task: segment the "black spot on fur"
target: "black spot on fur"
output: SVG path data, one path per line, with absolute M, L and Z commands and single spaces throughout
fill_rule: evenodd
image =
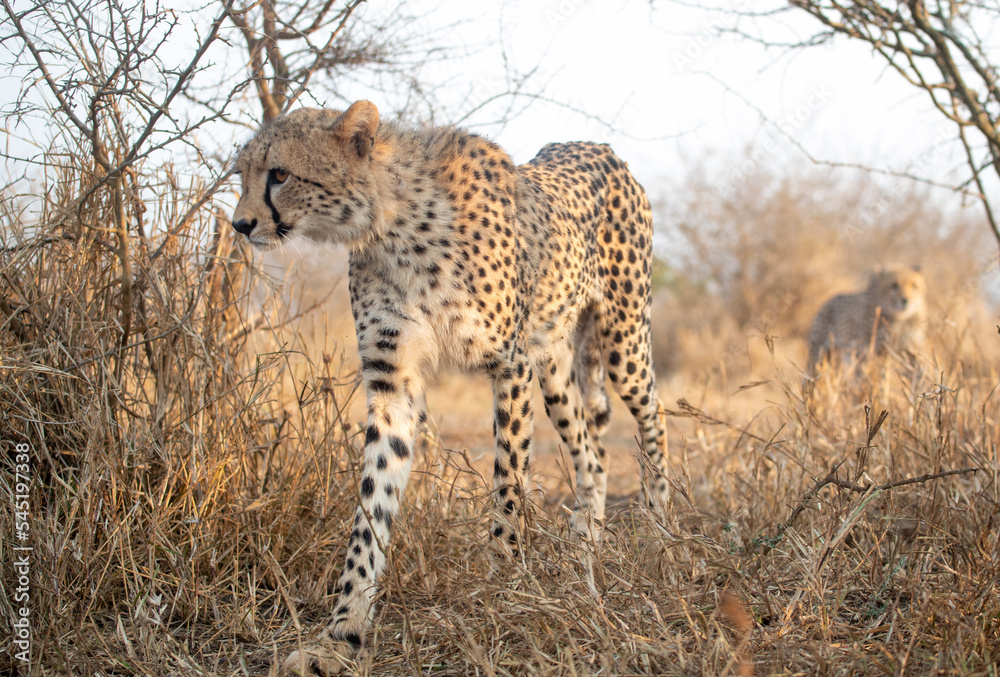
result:
M 376 379 L 369 382 L 368 387 L 376 392 L 393 393 L 396 391 L 396 386 L 390 382 L 380 379 Z
M 408 446 L 399 436 L 390 436 L 389 441 L 390 448 L 398 458 L 403 459 L 409 457 L 410 453 Z
M 362 361 L 362 367 L 365 369 L 382 373 L 389 374 L 394 373 L 397 369 L 395 365 L 381 359 L 366 359 Z
M 495 418 L 497 425 L 503 428 L 507 428 L 510 421 L 510 417 L 509 413 L 501 409 L 497 409 L 495 413 Z
M 355 649 L 360 649 L 362 645 L 362 640 L 358 634 L 353 632 L 349 633 L 346 633 L 342 635 L 336 636 L 336 638 L 345 641 L 351 645 Z

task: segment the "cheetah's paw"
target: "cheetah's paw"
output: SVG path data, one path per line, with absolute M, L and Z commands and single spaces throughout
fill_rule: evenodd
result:
M 603 533 L 603 519 L 594 519 L 585 511 L 578 507 L 571 510 L 565 508 L 568 512 L 568 525 L 571 533 L 578 541 L 596 546 L 601 544 Z
M 308 645 L 291 653 L 283 663 L 283 675 L 301 677 L 327 677 L 343 674 L 349 670 L 356 651 L 349 643 L 322 637 L 317 643 Z

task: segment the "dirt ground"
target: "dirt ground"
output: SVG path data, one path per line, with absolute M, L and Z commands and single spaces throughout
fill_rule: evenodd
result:
M 459 453 L 464 449 L 487 480 L 492 477 L 494 450 L 492 434 L 492 397 L 488 378 L 473 375 L 447 374 L 427 394 L 429 416 L 437 429 L 444 449 Z M 556 430 L 544 412 L 542 394 L 536 381 L 534 385 L 535 429 L 531 481 L 533 487 L 541 490 L 546 503 L 571 502 L 573 464 Z M 639 468 L 635 456 L 639 448 L 636 423 L 627 408 L 610 392 L 613 410 L 610 427 L 602 439 L 607 453 L 608 493 L 610 501 L 621 501 L 639 492 Z

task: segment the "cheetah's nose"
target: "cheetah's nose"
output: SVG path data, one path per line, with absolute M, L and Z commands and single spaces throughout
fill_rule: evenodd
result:
M 248 237 L 257 225 L 257 219 L 248 222 L 246 219 L 237 221 L 232 224 L 233 228 L 239 233 Z

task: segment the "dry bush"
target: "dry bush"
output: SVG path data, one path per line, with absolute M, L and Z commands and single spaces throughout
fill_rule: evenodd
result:
M 997 569 L 996 510 L 998 501 L 996 443 L 1000 410 L 994 401 L 997 371 L 982 355 L 974 366 L 954 358 L 916 367 L 904 362 L 868 363 L 859 377 L 851 371 L 829 374 L 804 393 L 798 371 L 785 369 L 767 386 L 770 408 L 755 408 L 745 423 L 687 405 L 674 412 L 690 420 L 677 451 L 691 462 L 688 515 L 679 515 L 681 525 L 729 548 L 715 571 L 716 583 L 724 581 L 755 609 L 756 630 L 749 646 L 759 673 L 785 672 L 863 674 L 980 673 L 1000 657 L 1000 620 L 995 576 Z M 933 478 L 937 474 L 970 468 L 978 471 Z M 879 426 L 878 415 L 884 409 L 888 416 Z M 735 397 L 753 397 L 750 390 Z
M 210 210 L 182 224 L 192 193 L 164 190 L 155 207 L 166 221 L 183 225 L 169 233 L 130 239 L 127 254 L 108 242 L 103 223 L 113 222 L 112 191 L 98 190 L 82 204 L 76 198 L 97 181 L 84 160 L 76 159 L 77 169 L 50 176 L 49 199 L 38 223 L 24 224 L 14 196 L 4 199 L 2 271 L 3 279 L 0 386 L 6 462 L 1 473 L 5 497 L 0 517 L 5 581 L 12 581 L 15 542 L 12 502 L 14 443 L 28 444 L 32 453 L 30 503 L 32 674 L 69 671 L 74 674 L 206 674 L 223 659 L 260 668 L 269 664 L 269 637 L 289 623 L 288 598 L 313 594 L 329 574 L 329 557 L 317 557 L 307 544 L 324 543 L 347 515 L 354 474 L 347 471 L 353 455 L 334 451 L 351 446 L 354 431 L 339 415 L 354 387 L 350 380 L 342 387 L 327 362 L 316 368 L 301 391 L 302 419 L 296 428 L 275 405 L 273 391 L 285 368 L 280 350 L 246 354 L 246 320 L 237 301 L 242 260 L 229 255 L 232 238 L 225 233 L 207 258 L 203 244 L 217 225 Z M 4 635 L 10 637 L 16 610 L 12 595 L 2 595 Z M 132 304 L 125 303 L 122 282 L 124 257 L 130 261 Z M 8 652 L 9 669 L 26 669 Z

